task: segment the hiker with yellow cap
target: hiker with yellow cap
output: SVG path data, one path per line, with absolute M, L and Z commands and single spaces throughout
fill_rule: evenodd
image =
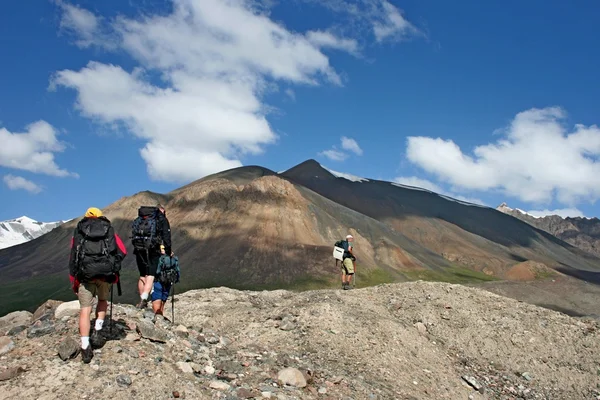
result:
M 101 348 L 106 341 L 102 331 L 108 305 L 109 292 L 111 284 L 118 282 L 121 263 L 127 253 L 124 244 L 115 232 L 110 222 L 98 208 L 90 207 L 76 226 L 71 242 L 71 248 L 69 262 L 70 279 L 73 291 L 77 294 L 80 305 L 79 328 L 81 339 L 81 350 L 83 362 L 88 364 L 93 357 L 93 348 Z M 91 323 L 90 319 L 93 302 L 95 296 L 98 297 L 94 330 L 90 335 Z

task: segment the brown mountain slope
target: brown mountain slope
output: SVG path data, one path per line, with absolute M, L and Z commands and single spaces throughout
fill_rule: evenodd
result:
M 530 260 L 542 263 L 552 268 L 569 273 L 579 270 L 597 273 L 600 269 L 600 260 L 543 231 L 533 228 L 528 224 L 490 208 L 451 199 L 426 190 L 372 180 L 358 182 L 335 176 L 314 160 L 309 160 L 283 173 L 283 176 L 340 204 L 386 223 L 410 238 L 450 260 L 476 270 L 504 277 L 506 272 L 517 263 Z
M 443 274 L 452 268 L 452 263 L 378 221 L 341 206 L 305 188 L 293 184 L 270 171 L 259 167 L 244 167 L 208 177 L 164 195 L 145 192 L 121 199 L 103 210 L 131 251 L 124 264 L 125 300 L 135 301 L 137 272 L 128 238 L 130 222 L 136 216 L 138 205 L 164 203 L 172 226 L 174 249 L 181 261 L 184 281 L 179 290 L 220 285 L 242 288 L 306 287 L 317 283 L 321 287 L 338 284 L 339 274 L 331 254 L 333 243 L 350 232 L 354 235 L 359 258 L 358 267 L 362 284 L 410 279 L 406 272 L 432 270 Z M 68 296 L 67 262 L 70 236 L 77 221 L 73 221 L 37 240 L 0 252 L 0 270 L 5 288 L 0 291 L 0 305 L 10 303 L 9 293 L 23 290 L 22 285 L 37 277 L 45 277 L 46 283 L 40 282 L 36 290 L 62 290 L 61 295 Z M 53 277 L 56 287 L 48 284 L 48 277 Z M 18 304 L 9 304 L 8 309 L 17 309 Z
M 535 227 L 551 234 L 570 244 L 594 255 L 600 258 L 600 219 L 596 218 L 588 218 L 572 217 L 563 218 L 557 215 L 553 215 L 537 218 L 523 212 L 517 209 L 512 209 L 503 203 L 496 209 L 505 213 L 526 222 Z

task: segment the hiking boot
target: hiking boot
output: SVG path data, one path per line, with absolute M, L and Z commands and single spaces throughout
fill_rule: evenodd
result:
M 141 309 L 145 309 L 147 307 L 148 301 L 149 300 L 141 300 L 136 306 L 136 308 Z
M 344 284 L 343 286 L 343 290 L 349 290 L 349 285 L 348 284 Z
M 93 357 L 93 353 L 92 346 L 90 345 L 85 349 L 81 349 L 82 357 L 82 359 L 84 363 L 89 364 L 91 361 Z
M 103 347 L 104 346 L 106 342 L 106 338 L 104 336 L 101 329 L 100 331 L 94 329 L 90 337 L 90 344 L 94 349 L 98 349 Z

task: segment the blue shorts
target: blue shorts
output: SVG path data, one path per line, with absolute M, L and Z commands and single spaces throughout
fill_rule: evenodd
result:
M 151 296 L 151 301 L 153 302 L 159 300 L 166 302 L 169 296 L 172 284 L 164 284 L 155 281 L 153 286 L 153 290 L 154 290 Z

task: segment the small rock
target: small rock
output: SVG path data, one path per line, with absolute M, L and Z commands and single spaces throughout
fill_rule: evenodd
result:
M 215 335 L 212 335 L 205 338 L 206 342 L 210 344 L 216 344 L 220 342 L 220 338 L 219 337 Z
M 296 324 L 290 321 L 286 321 L 282 323 L 279 328 L 280 329 L 284 331 L 290 331 L 296 329 Z
M 236 393 L 237 397 L 243 399 L 248 399 L 256 397 L 249 389 L 243 388 L 241 388 L 236 391 Z
M 474 377 L 470 376 L 462 376 L 462 379 L 474 388 L 474 389 L 479 391 L 481 387 L 481 386 Z
M 177 362 L 176 364 L 182 372 L 192 374 L 194 372 L 192 367 L 189 363 L 185 362 Z
M 13 341 L 7 336 L 2 336 L 4 337 L 0 337 L 0 355 L 3 355 L 9 352 L 14 349 L 15 345 Z
M 343 378 L 342 376 L 337 376 L 332 379 L 332 383 L 336 384 L 340 384 L 342 382 Z
M 139 341 L 141 338 L 142 337 L 138 334 L 134 333 L 128 333 L 124 339 L 124 340 L 129 341 Z
M 126 387 L 130 386 L 132 384 L 132 380 L 131 379 L 128 375 L 125 375 L 121 374 L 123 375 L 119 375 L 116 377 L 116 381 L 119 386 Z
M 7 332 L 7 336 L 15 336 L 22 332 L 26 330 L 28 326 L 24 325 L 16 325 L 18 326 L 14 326 Z
M 422 322 L 418 322 L 414 324 L 414 325 L 419 333 L 422 335 L 424 335 L 427 333 L 427 329 L 425 325 Z
M 318 389 L 318 393 L 323 395 L 326 394 L 327 394 L 327 388 L 325 387 L 321 387 Z
M 266 391 L 262 391 L 264 392 L 261 392 L 262 397 L 265 398 L 271 398 L 272 396 L 272 392 Z
M 15 377 L 20 373 L 25 372 L 25 370 L 21 367 L 13 367 L 1 372 L 0 373 L 0 381 L 4 381 L 9 380 Z
M 65 361 L 74 357 L 79 353 L 80 349 L 79 342 L 74 339 L 70 336 L 66 337 L 60 344 L 58 350 L 58 354 L 61 359 Z
M 229 390 L 231 387 L 230 385 L 224 382 L 215 380 L 213 382 L 212 380 L 209 386 L 209 387 L 216 390 L 225 391 Z
M 167 339 L 167 333 L 162 329 L 156 326 L 147 320 L 140 320 L 137 325 L 136 329 L 139 334 L 144 338 L 148 339 L 152 341 L 166 343 Z
M 6 332 L 12 329 L 17 326 L 24 326 L 26 327 L 30 325 L 32 318 L 32 313 L 25 311 L 17 311 L 7 314 L 0 318 L 0 331 Z
M 31 321 L 35 321 L 40 319 L 44 319 L 51 318 L 54 314 L 54 310 L 63 302 L 56 300 L 47 300 L 45 303 L 38 307 L 31 317 Z
M 173 329 L 173 332 L 179 336 L 182 337 L 186 338 L 189 336 L 189 332 L 187 328 L 186 327 L 182 325 L 179 325 Z
M 76 300 L 62 303 L 55 309 L 54 313 L 54 317 L 59 320 L 66 316 L 72 317 L 79 315 L 80 307 L 79 300 Z
M 532 379 L 532 378 L 529 372 L 523 372 L 521 375 L 522 377 L 528 381 L 531 381 Z
M 209 365 L 207 365 L 204 369 L 204 371 L 207 373 L 205 374 L 211 375 L 215 373 L 215 368 Z
M 53 322 L 49 320 L 38 320 L 30 326 L 28 330 L 27 337 L 30 338 L 40 337 L 55 332 L 55 327 Z
M 296 387 L 300 387 L 302 388 L 308 386 L 305 378 L 301 371 L 295 368 L 285 368 L 278 373 L 278 379 L 283 385 L 287 385 Z
M 177 391 L 173 391 L 173 393 L 172 393 L 174 398 L 180 398 L 180 393 Z

